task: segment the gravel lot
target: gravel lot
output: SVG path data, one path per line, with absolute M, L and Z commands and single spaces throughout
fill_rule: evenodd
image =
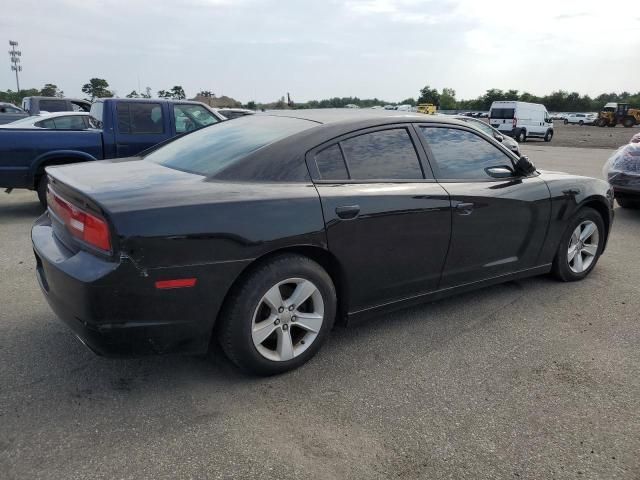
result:
M 590 126 L 568 125 L 565 126 L 561 121 L 554 121 L 554 138 L 546 145 L 561 147 L 598 148 L 614 149 L 629 142 L 630 138 L 636 133 L 640 132 L 640 128 L 626 128 L 619 126 L 614 128 Z M 543 140 L 535 139 L 527 140 L 533 144 L 544 143 Z
M 267 478 L 362 479 L 417 478 L 640 479 L 640 336 L 637 317 L 640 310 L 640 258 L 636 252 L 640 235 L 640 212 L 618 209 L 608 250 L 589 279 L 566 285 L 544 277 L 510 283 L 377 318 L 351 328 L 337 328 L 319 355 L 303 368 L 277 378 L 261 379 L 243 377 L 217 351 L 204 358 L 172 356 L 125 360 L 101 359 L 85 349 L 51 313 L 37 287 L 29 238 L 30 225 L 40 211 L 32 192 L 0 194 L 0 477 L 4 479 L 98 479 Z M 522 148 L 539 167 L 597 176 L 610 150 L 566 148 L 531 141 Z M 629 135 L 629 129 L 560 127 L 552 145 L 560 145 L 565 130 Z

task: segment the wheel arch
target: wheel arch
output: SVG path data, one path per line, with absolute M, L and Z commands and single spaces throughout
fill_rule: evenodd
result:
M 309 258 L 319 264 L 330 275 L 335 287 L 337 300 L 336 323 L 341 324 L 346 324 L 348 309 L 348 287 L 344 270 L 338 259 L 331 252 L 324 248 L 316 245 L 293 245 L 276 249 L 265 253 L 256 258 L 243 269 L 232 283 L 226 293 L 219 311 L 218 315 L 223 311 L 228 299 L 249 274 L 259 267 L 277 256 L 285 254 L 298 254 Z M 220 323 L 216 320 L 215 325 Z
M 593 208 L 595 210 L 600 214 L 603 220 L 605 227 L 605 242 L 603 248 L 603 253 L 606 248 L 608 241 L 609 235 L 611 228 L 611 218 L 609 212 L 609 207 L 604 199 L 596 196 L 591 196 L 582 201 L 579 205 L 577 211 L 585 207 Z
M 44 170 L 47 166 L 60 165 L 64 165 L 72 163 L 77 163 L 96 160 L 94 157 L 87 153 L 70 150 L 71 151 L 62 150 L 60 151 L 48 152 L 34 159 L 31 169 L 31 174 L 33 181 L 33 187 L 36 188 L 40 177 L 44 174 Z

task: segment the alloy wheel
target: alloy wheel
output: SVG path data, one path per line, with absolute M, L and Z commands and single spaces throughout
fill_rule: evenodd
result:
M 570 269 L 575 273 L 582 273 L 589 269 L 596 257 L 598 251 L 599 233 L 597 225 L 592 220 L 585 220 L 578 225 L 570 238 L 567 256 Z
M 314 342 L 320 331 L 324 320 L 324 302 L 317 286 L 311 281 L 300 278 L 290 278 L 278 283 L 270 288 L 263 296 L 254 312 L 251 331 L 253 343 L 257 351 L 268 360 L 281 362 L 291 360 L 304 352 Z

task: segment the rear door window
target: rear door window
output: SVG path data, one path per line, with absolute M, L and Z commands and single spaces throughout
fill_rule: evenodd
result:
M 64 116 L 53 119 L 55 124 L 55 128 L 59 130 L 84 130 L 86 127 L 84 117 L 76 115 L 74 116 Z
M 350 138 L 341 142 L 350 178 L 356 180 L 386 180 L 397 179 L 410 180 L 424 179 L 418 156 L 408 131 L 404 128 L 387 129 L 364 134 Z
M 123 134 L 159 134 L 164 132 L 162 109 L 161 104 L 157 103 L 151 103 L 123 102 L 117 104 L 117 115 L 118 131 Z
M 420 131 L 426 140 L 434 158 L 436 166 L 436 178 L 440 180 L 493 180 L 484 169 L 488 167 L 504 166 L 513 167 L 512 159 L 506 154 L 493 145 L 486 139 L 481 136 L 465 130 L 451 128 L 433 127 L 420 127 Z
M 40 100 L 39 107 L 40 111 L 53 112 L 61 112 L 68 111 L 67 100 Z
M 515 109 L 511 108 L 493 108 L 490 113 L 490 117 L 494 119 L 513 119 L 514 117 L 514 113 Z
M 322 180 L 345 180 L 349 178 L 349 176 L 342 153 L 338 144 L 336 144 L 321 151 L 314 157 Z

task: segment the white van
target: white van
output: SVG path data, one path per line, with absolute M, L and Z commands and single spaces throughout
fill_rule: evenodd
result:
M 490 125 L 497 129 L 502 133 L 513 137 L 519 142 L 525 142 L 528 137 L 533 137 L 542 138 L 547 142 L 551 141 L 553 134 L 553 123 L 544 105 L 539 104 L 515 101 L 494 101 L 491 106 L 489 117 L 489 121 Z

